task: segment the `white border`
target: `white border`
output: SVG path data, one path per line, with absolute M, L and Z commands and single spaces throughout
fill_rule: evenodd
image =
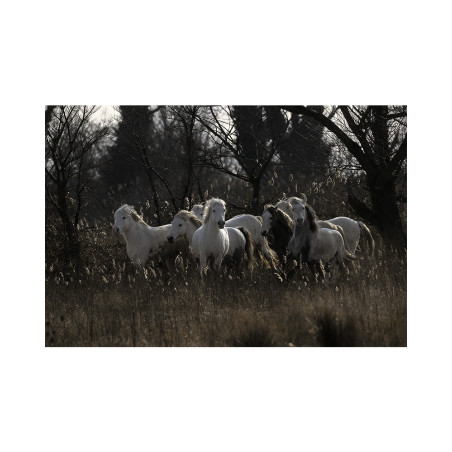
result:
M 451 73 L 448 64 L 450 29 L 443 1 L 426 4 L 382 1 L 364 6 L 363 2 L 230 1 L 219 6 L 209 1 L 173 2 L 79 2 L 65 7 L 57 1 L 25 2 L 5 7 L 8 24 L 1 32 L 4 45 L 2 85 L 6 100 L 2 110 L 4 164 L 2 232 L 4 240 L 2 258 L 7 273 L 2 301 L 2 411 L 4 415 L 3 450 L 114 451 L 151 449 L 181 451 L 316 450 L 378 451 L 426 449 L 445 450 L 451 443 L 442 407 L 450 403 L 449 336 L 450 303 L 443 283 L 449 280 L 447 262 L 442 267 L 436 249 L 447 255 L 450 249 L 436 243 L 447 234 L 448 205 L 440 195 L 448 191 L 450 161 L 448 129 Z M 409 230 L 409 345 L 407 349 L 267 349 L 263 350 L 201 349 L 44 349 L 44 298 L 44 190 L 42 160 L 44 105 L 56 103 L 101 104 L 325 104 L 352 103 L 408 104 L 410 129 L 409 162 L 410 221 Z M 427 232 L 420 224 L 430 210 L 445 218 L 444 228 Z

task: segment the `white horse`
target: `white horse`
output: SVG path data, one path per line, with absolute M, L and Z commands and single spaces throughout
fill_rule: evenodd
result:
M 247 238 L 241 230 L 231 227 L 225 227 L 225 216 L 226 206 L 223 200 L 216 198 L 212 198 L 207 202 L 203 225 L 193 233 L 191 247 L 195 255 L 199 258 L 201 276 L 204 272 L 209 258 L 214 259 L 214 269 L 218 271 L 223 260 L 227 255 L 233 259 L 239 258 L 239 255 L 245 252 L 249 253 L 252 245 L 250 238 Z
M 174 217 L 171 223 L 171 228 L 168 234 L 167 239 L 169 243 L 172 243 L 180 237 L 185 237 L 191 248 L 194 232 L 202 226 L 203 222 L 195 216 L 193 212 L 191 212 L 184 210 L 180 210 Z
M 294 203 L 292 206 L 293 210 L 294 228 L 293 235 L 288 245 L 288 261 L 292 258 L 298 259 L 301 256 L 302 261 L 306 262 L 313 273 L 318 268 L 317 264 L 321 261 L 332 264 L 337 264 L 339 267 L 344 268 L 344 258 L 354 259 L 354 256 L 347 251 L 341 234 L 336 230 L 318 227 L 316 215 L 312 207 L 304 203 Z
M 133 208 L 132 206 L 127 205 L 123 205 L 114 213 L 114 220 L 113 233 L 120 234 L 124 237 L 128 256 L 135 265 L 142 266 L 146 265 L 149 259 L 155 259 L 159 257 L 166 261 L 169 270 L 175 270 L 174 261 L 177 256 L 181 253 L 187 256 L 188 248 L 188 242 L 184 239 L 178 240 L 176 244 L 170 246 L 167 240 L 167 236 L 171 226 L 170 224 L 156 227 L 152 227 L 146 224 Z
M 262 222 L 259 217 L 249 214 L 242 214 L 233 217 L 225 222 L 225 227 L 231 227 L 238 228 L 242 227 L 247 229 L 251 234 L 254 244 L 261 252 L 273 270 L 276 270 L 276 258 L 275 254 L 268 245 L 267 239 L 261 234 Z M 205 206 L 202 204 L 193 205 L 192 212 L 196 217 L 202 221 L 204 220 L 205 211 Z
M 204 213 L 205 203 L 201 203 L 203 204 L 198 204 L 194 205 L 192 209 L 192 213 L 201 221 L 205 220 L 204 219 Z
M 355 254 L 361 235 L 362 234 L 366 243 L 369 254 L 372 255 L 374 251 L 375 243 L 371 233 L 367 226 L 363 222 L 354 220 L 348 217 L 337 217 L 327 220 L 317 220 L 317 224 L 319 228 L 335 229 L 343 235 L 344 243 L 347 250 L 350 254 Z M 293 218 L 293 205 L 306 203 L 307 199 L 306 195 L 302 194 L 302 198 L 296 197 L 292 197 L 285 200 L 280 200 L 275 206 L 280 209 Z
M 251 234 L 246 229 L 241 227 L 237 228 L 245 239 L 245 245 L 240 235 L 235 231 L 230 231 L 231 228 L 224 227 L 228 235 L 230 240 L 228 252 L 224 258 L 224 262 L 232 266 L 234 265 L 239 269 L 241 268 L 244 255 L 246 253 L 248 260 L 248 264 L 251 265 L 253 261 L 253 242 Z M 193 213 L 185 210 L 180 210 L 174 217 L 172 221 L 170 230 L 167 238 L 169 243 L 172 243 L 180 237 L 185 237 L 191 248 L 195 231 L 199 229 L 204 224 Z

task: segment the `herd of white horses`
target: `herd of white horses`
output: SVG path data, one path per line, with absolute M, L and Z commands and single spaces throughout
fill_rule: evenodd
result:
M 198 265 L 202 277 L 210 266 L 217 273 L 223 265 L 242 271 L 244 265 L 252 267 L 257 259 L 263 259 L 272 270 L 281 276 L 286 277 L 305 261 L 312 272 L 324 276 L 323 267 L 329 268 L 332 273 L 344 267 L 344 259 L 355 259 L 357 250 L 365 248 L 370 256 L 373 252 L 375 244 L 370 231 L 365 224 L 347 217 L 338 217 L 327 220 L 319 220 L 305 195 L 281 200 L 274 205 L 266 205 L 261 217 L 248 214 L 238 215 L 226 221 L 226 203 L 218 198 L 213 198 L 205 203 L 195 205 L 191 211 L 182 210 L 177 213 L 170 224 L 154 227 L 147 225 L 131 205 L 123 205 L 115 212 L 113 231 L 124 236 L 128 256 L 135 265 L 142 267 L 150 260 L 160 259 L 165 262 L 170 273 L 176 271 L 175 260 L 179 256 L 189 265 Z

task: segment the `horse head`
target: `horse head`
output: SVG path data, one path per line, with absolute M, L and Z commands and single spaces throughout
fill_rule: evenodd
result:
M 203 221 L 204 217 L 204 212 L 205 204 L 204 203 L 193 205 L 192 212 L 199 220 Z
M 183 213 L 185 211 L 182 211 L 177 214 L 176 214 L 171 223 L 171 228 L 169 233 L 167 237 L 167 239 L 169 243 L 173 243 L 177 238 L 185 235 L 186 231 L 186 224 Z
M 125 233 L 128 229 L 132 221 L 134 221 L 132 218 L 132 212 L 136 213 L 133 209 L 133 207 L 126 204 L 122 206 L 115 212 L 114 217 L 114 221 L 113 232 L 118 235 L 119 234 Z
M 292 198 L 290 202 L 292 213 L 293 220 L 295 225 L 300 226 L 303 224 L 307 216 L 305 203 L 302 199 L 298 198 Z
M 223 229 L 225 225 L 225 218 L 226 206 L 224 201 L 220 199 L 216 198 L 211 198 L 208 202 L 206 210 L 206 214 L 204 220 L 204 224 L 207 224 L 209 221 L 217 223 L 218 227 L 221 229 Z
M 276 214 L 276 210 L 275 206 L 271 205 L 267 205 L 262 215 L 262 223 L 261 234 L 262 236 L 266 236 L 271 231 Z

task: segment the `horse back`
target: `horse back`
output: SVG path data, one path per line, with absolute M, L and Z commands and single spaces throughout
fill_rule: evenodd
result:
M 248 214 L 241 214 L 243 215 L 238 215 L 226 221 L 225 225 L 228 227 L 232 227 L 236 228 L 240 227 L 244 227 L 250 232 L 256 242 L 259 237 L 261 229 L 262 228 L 262 224 L 259 219 L 252 215 Z
M 246 240 L 244 234 L 238 229 L 234 227 L 227 227 L 224 229 L 226 229 L 229 239 L 229 248 L 230 252 L 236 251 L 234 250 L 241 247 L 241 249 L 245 248 Z
M 317 242 L 312 254 L 312 258 L 316 260 L 322 259 L 327 260 L 332 259 L 335 255 L 339 253 L 343 257 L 344 251 L 345 253 L 344 241 L 341 234 L 337 230 L 324 228 L 319 228 L 317 235 Z

